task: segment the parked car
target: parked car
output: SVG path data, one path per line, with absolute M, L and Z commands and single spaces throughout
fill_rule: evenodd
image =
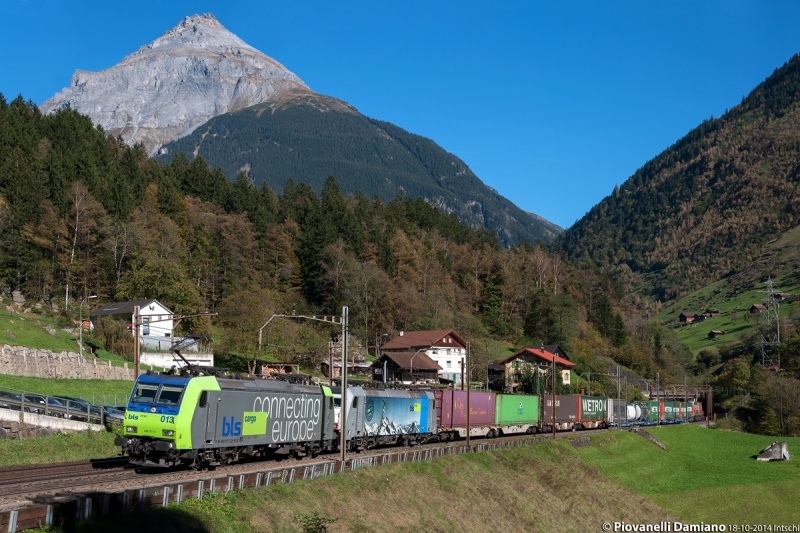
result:
M 65 405 L 60 401 L 53 397 L 36 394 L 24 393 L 24 399 L 28 413 L 29 412 L 41 414 L 45 414 L 47 410 L 46 405 L 57 408 L 56 412 L 50 413 L 54 416 L 62 418 L 67 417 L 64 411 Z
M 21 402 L 21 398 L 19 395 L 9 392 L 0 390 L 0 408 L 3 408 L 13 410 L 20 410 L 20 403 L 10 403 L 13 402 Z
M 121 410 L 113 406 L 102 406 L 105 418 L 107 422 L 114 424 L 123 424 L 125 415 L 124 409 Z
M 69 418 L 73 420 L 86 422 L 88 417 L 86 415 L 88 408 L 88 412 L 92 417 L 92 421 L 96 423 L 101 415 L 101 411 L 99 407 L 91 405 L 87 402 L 79 398 L 64 396 L 60 396 L 56 398 L 65 405 L 69 410 Z

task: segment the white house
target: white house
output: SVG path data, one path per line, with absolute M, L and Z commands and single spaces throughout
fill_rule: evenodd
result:
M 155 299 L 121 302 L 113 302 L 92 311 L 89 315 L 93 328 L 99 317 L 110 317 L 124 322 L 132 333 L 134 307 L 139 306 L 140 323 L 139 342 L 142 349 L 140 353 L 140 364 L 168 368 L 174 365 L 180 367 L 186 364 L 168 351 L 183 338 L 174 337 L 174 313 Z M 190 364 L 202 366 L 214 366 L 213 354 L 209 349 L 207 353 L 200 353 L 198 344 L 190 344 L 180 352 Z
M 466 362 L 466 341 L 452 330 L 433 330 L 431 331 L 416 331 L 402 332 L 396 337 L 381 347 L 381 352 L 415 352 L 424 353 L 442 368 L 438 372 L 439 377 L 461 384 L 462 363 Z
M 128 329 L 132 331 L 134 307 L 139 306 L 139 314 L 141 318 L 140 338 L 142 343 L 147 343 L 148 338 L 163 338 L 168 340 L 172 338 L 174 325 L 173 320 L 174 313 L 155 299 L 121 302 L 112 302 L 94 310 L 88 315 L 93 327 L 100 316 L 106 316 L 125 321 Z

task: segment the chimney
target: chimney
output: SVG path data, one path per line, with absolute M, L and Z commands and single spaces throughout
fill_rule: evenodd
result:
M 402 337 L 404 332 L 402 331 L 400 331 L 399 334 L 400 337 Z

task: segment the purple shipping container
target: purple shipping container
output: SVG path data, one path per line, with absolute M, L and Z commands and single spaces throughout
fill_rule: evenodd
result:
M 437 390 L 433 392 L 436 400 L 436 410 L 440 428 L 446 429 L 466 427 L 466 409 L 467 391 L 453 390 Z M 485 392 L 471 391 L 470 396 L 470 427 L 490 426 L 494 424 L 496 403 L 495 394 L 491 392 Z

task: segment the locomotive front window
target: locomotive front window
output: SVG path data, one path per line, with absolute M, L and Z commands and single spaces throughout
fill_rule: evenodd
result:
M 155 384 L 137 384 L 134 390 L 132 402 L 137 403 L 153 403 L 159 386 Z
M 166 405 L 178 405 L 183 391 L 183 387 L 167 385 L 162 385 L 161 390 L 155 403 Z

